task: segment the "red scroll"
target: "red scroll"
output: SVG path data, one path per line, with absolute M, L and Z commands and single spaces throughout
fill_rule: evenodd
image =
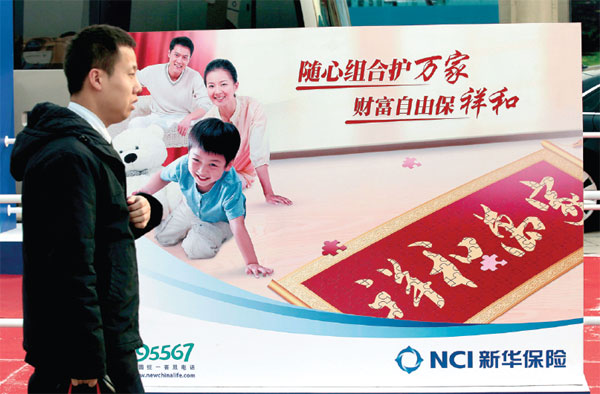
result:
M 352 314 L 422 321 L 483 323 L 491 321 L 534 292 L 583 261 L 583 210 L 581 161 L 545 142 L 543 149 L 475 180 L 410 211 L 345 244 L 347 249 L 334 256 L 325 256 L 311 262 L 278 281 L 272 281 L 269 286 L 291 303 L 318 309 Z

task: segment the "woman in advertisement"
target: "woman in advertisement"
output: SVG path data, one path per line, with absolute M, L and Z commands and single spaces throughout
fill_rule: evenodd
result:
M 236 69 L 229 60 L 221 59 L 215 59 L 208 64 L 204 73 L 204 79 L 210 99 L 214 105 L 203 118 L 218 118 L 225 122 L 233 123 L 239 130 L 241 138 L 240 148 L 233 164 L 242 181 L 244 189 L 250 187 L 256 176 L 258 176 L 266 201 L 271 204 L 278 204 L 291 205 L 292 201 L 285 197 L 274 193 L 271 183 L 268 168 L 270 155 L 269 144 L 266 132 L 266 116 L 261 104 L 255 99 L 245 96 L 235 96 L 239 85 Z

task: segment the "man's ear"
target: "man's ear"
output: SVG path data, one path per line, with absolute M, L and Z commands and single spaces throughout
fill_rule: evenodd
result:
M 91 87 L 95 90 L 102 90 L 102 85 L 104 74 L 103 70 L 96 68 L 92 68 L 88 74 L 87 77 L 88 82 L 89 82 Z

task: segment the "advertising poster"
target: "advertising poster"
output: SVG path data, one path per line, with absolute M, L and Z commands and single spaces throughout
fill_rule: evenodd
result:
M 157 32 L 134 33 L 141 81 L 146 87 L 131 118 L 109 129 L 127 168 L 129 192 L 143 187 L 151 175 L 186 152 L 187 136 L 180 127 L 189 114 L 203 105 L 210 115 L 227 119 L 232 115 L 220 112 L 221 102 L 235 102 L 232 120 L 242 134 L 242 147 L 233 164 L 245 184 L 245 225 L 260 264 L 275 271 L 268 277 L 248 275 L 238 242 L 223 230 L 209 258 L 191 258 L 190 240 L 163 246 L 152 233 L 137 242 L 141 295 L 141 328 L 145 346 L 138 351 L 139 369 L 148 391 L 217 392 L 588 392 L 583 373 L 583 199 L 582 192 L 580 27 L 575 24 L 523 24 Z M 183 200 L 177 183 L 160 190 L 167 223 Z M 189 59 L 174 60 L 169 45 L 175 37 L 189 37 L 195 48 Z M 226 59 L 235 67 L 237 78 L 221 67 L 221 80 L 203 70 L 214 59 Z M 247 163 L 268 169 L 269 183 L 280 204 L 269 204 L 264 182 Z M 169 78 L 169 63 L 183 71 L 175 82 Z M 203 232 L 203 223 L 188 230 Z

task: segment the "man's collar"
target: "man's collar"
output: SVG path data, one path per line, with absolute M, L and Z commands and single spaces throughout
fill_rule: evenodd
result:
M 81 117 L 89 123 L 91 127 L 95 130 L 110 144 L 111 142 L 111 138 L 108 132 L 106 127 L 99 117 L 91 111 L 85 107 L 72 101 L 68 104 L 67 108 L 75 113 Z
M 187 69 L 187 66 L 184 68 L 178 78 L 174 81 L 172 79 L 169 73 L 169 63 L 166 63 L 165 68 L 166 75 L 169 82 L 173 85 L 177 84 L 182 78 Z

